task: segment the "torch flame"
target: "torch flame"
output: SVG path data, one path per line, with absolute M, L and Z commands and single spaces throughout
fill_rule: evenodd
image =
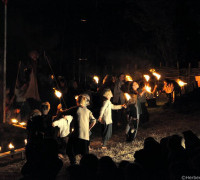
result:
M 99 77 L 98 76 L 94 76 L 93 78 L 98 85 L 99 79 Z
M 76 101 L 78 99 L 78 95 L 76 95 L 75 97 Z
M 158 79 L 156 80 L 159 80 L 161 76 L 161 75 L 155 72 L 151 73 Z
M 147 85 L 145 85 L 145 90 L 150 93 L 151 93 L 151 87 Z
M 151 73 L 155 72 L 155 69 L 150 69 L 150 72 L 153 72 Z
M 1 152 L 2 148 L 0 145 L 0 150 Z
M 150 77 L 149 75 L 144 75 L 144 79 L 145 78 L 147 82 L 149 81 Z
M 126 75 L 125 78 L 125 80 L 130 82 L 134 80 L 132 78 L 130 75 Z
M 62 93 L 54 88 L 55 92 L 55 94 L 59 99 L 62 95 Z
M 178 83 L 180 87 L 182 87 L 188 84 L 182 81 L 183 80 L 178 79 L 177 82 Z
M 23 126 L 27 125 L 26 124 L 25 122 L 20 122 L 19 124 Z
M 11 143 L 8 145 L 9 149 L 14 149 L 14 145 Z
M 12 121 L 11 122 L 14 124 L 18 123 L 18 120 L 14 118 L 10 120 Z
M 124 95 L 127 101 L 128 101 L 132 98 L 131 97 L 128 93 L 124 93 Z
M 27 144 L 27 139 L 24 139 L 24 142 L 26 146 Z

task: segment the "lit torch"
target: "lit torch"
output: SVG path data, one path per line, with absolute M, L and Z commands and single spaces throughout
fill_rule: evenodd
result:
M 176 82 L 178 83 L 180 87 L 182 87 L 188 84 L 182 81 L 183 80 L 178 79 Z
M 99 77 L 98 76 L 94 76 L 93 78 L 96 83 L 98 84 L 99 82 Z
M 21 122 L 19 123 L 21 126 L 25 126 L 27 124 L 25 122 Z
M 132 98 L 131 97 L 128 93 L 124 93 L 124 95 L 127 101 L 128 101 Z
M 24 139 L 24 142 L 26 146 L 27 144 L 27 139 Z
M 9 148 L 11 153 L 15 152 L 14 151 L 14 145 L 11 143 L 9 143 L 8 148 Z
M 151 93 L 151 87 L 147 85 L 145 85 L 145 90 L 149 93 Z
M 11 121 L 13 124 L 17 124 L 18 122 L 18 120 L 14 118 L 12 119 L 11 120 Z
M 150 78 L 150 76 L 148 75 L 144 75 L 145 80 L 148 82 Z
M 161 75 L 155 72 L 151 73 L 158 79 L 156 80 L 159 80 L 161 76 Z
M 77 94 L 75 97 L 75 100 L 77 100 L 79 96 Z
M 129 81 L 129 82 L 133 81 L 132 77 L 130 75 L 126 75 L 125 77 L 125 81 Z
M 151 69 L 149 70 L 151 73 L 155 72 L 155 69 Z
M 62 94 L 62 93 L 54 88 L 55 94 L 58 98 L 61 98 Z

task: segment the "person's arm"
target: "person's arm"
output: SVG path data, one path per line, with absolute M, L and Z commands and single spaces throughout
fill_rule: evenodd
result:
M 104 101 L 102 106 L 100 110 L 100 113 L 98 121 L 99 119 L 99 122 L 103 123 L 102 122 L 102 118 L 106 108 L 107 108 L 109 104 L 109 100 L 105 100 L 107 101 Z
M 115 105 L 111 103 L 111 109 L 114 110 L 118 110 L 123 108 L 124 106 L 125 108 L 125 104 L 121 105 Z

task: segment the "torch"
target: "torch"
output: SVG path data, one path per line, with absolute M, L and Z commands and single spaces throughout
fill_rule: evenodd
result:
M 18 122 L 18 120 L 14 118 L 12 119 L 11 120 L 12 125 L 13 124 L 17 124 Z
M 149 93 L 153 93 L 151 91 L 151 87 L 147 85 L 145 85 L 145 90 Z
M 130 75 L 126 75 L 125 77 L 125 81 L 132 82 L 133 80 L 131 76 Z
M 176 81 L 181 88 L 181 92 L 186 84 L 187 85 L 188 84 L 183 81 L 179 79 L 176 80 Z
M 54 88 L 53 88 L 55 92 L 53 93 L 57 96 L 56 97 L 60 98 L 59 99 L 61 105 L 61 101 L 62 93 Z
M 94 76 L 93 79 L 96 83 L 97 85 L 97 92 L 98 90 L 99 77 L 98 76 Z
M 127 102 L 126 105 L 128 104 L 130 99 L 131 99 L 131 97 L 128 93 L 124 93 L 125 98 Z
M 9 143 L 8 147 L 10 151 L 11 154 L 15 153 L 14 152 L 14 145 L 11 143 Z M 13 158 L 13 154 L 11 157 Z
M 98 76 L 94 76 L 93 79 L 96 83 L 97 85 L 99 82 L 99 77 Z
M 150 76 L 145 74 L 146 75 L 143 75 L 146 81 L 148 82 L 150 80 Z

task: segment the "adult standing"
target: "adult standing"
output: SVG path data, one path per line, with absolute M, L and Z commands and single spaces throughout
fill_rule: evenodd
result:
M 113 104 L 118 105 L 123 104 L 125 103 L 125 99 L 123 90 L 122 90 L 125 85 L 125 74 L 121 73 L 118 78 L 118 79 L 115 84 L 114 88 L 113 99 Z M 125 117 L 124 110 L 122 110 L 124 109 L 120 110 L 115 113 L 114 114 L 114 118 L 116 122 L 117 126 L 120 126 L 123 121 L 123 120 Z

